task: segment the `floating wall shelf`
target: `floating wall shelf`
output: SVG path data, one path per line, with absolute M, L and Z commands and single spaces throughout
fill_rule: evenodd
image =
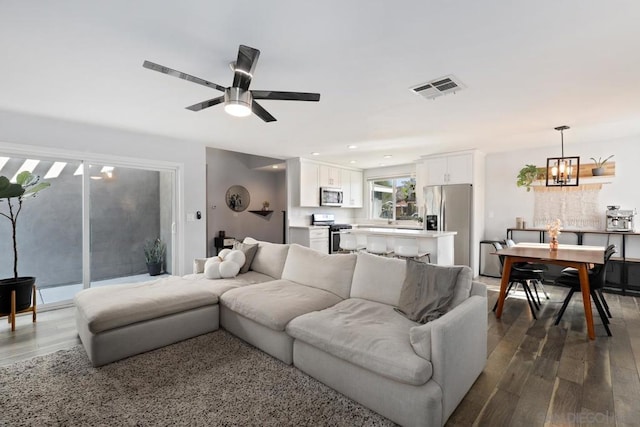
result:
M 251 213 L 262 216 L 266 216 L 274 212 L 273 210 L 250 210 Z

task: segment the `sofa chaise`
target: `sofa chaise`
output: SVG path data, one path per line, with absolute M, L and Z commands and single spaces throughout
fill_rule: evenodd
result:
M 405 261 L 363 253 L 328 255 L 297 245 L 282 245 L 245 239 L 245 243 L 258 243 L 258 249 L 248 272 L 231 279 L 207 280 L 203 274 L 205 259 L 194 260 L 194 274 L 167 278 L 135 285 L 123 285 L 85 290 L 76 295 L 76 317 L 79 334 L 91 361 L 96 366 L 214 330 L 221 326 L 233 334 L 288 364 L 292 364 L 311 376 L 401 425 L 432 426 L 443 425 L 484 368 L 486 360 L 487 326 L 486 285 L 472 281 L 472 271 L 465 266 L 457 276 L 449 311 L 438 319 L 424 324 L 414 322 L 395 311 L 405 279 Z

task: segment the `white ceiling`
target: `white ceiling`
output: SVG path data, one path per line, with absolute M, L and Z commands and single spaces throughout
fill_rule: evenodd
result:
M 279 158 L 311 157 L 310 152 L 321 152 L 317 159 L 365 168 L 410 162 L 425 154 L 474 148 L 488 152 L 543 145 L 560 145 L 555 126 L 566 124 L 572 127 L 565 135 L 565 152 L 571 155 L 581 142 L 595 142 L 640 135 L 640 4 L 637 0 L 449 1 L 228 1 L 74 0 L 8 1 L 0 1 L 0 109 L 15 111 L 205 142 L 208 146 Z M 279 120 L 268 124 L 255 117 L 235 118 L 225 114 L 221 105 L 194 113 L 184 107 L 220 95 L 217 91 L 142 68 L 146 59 L 229 87 L 233 76 L 228 64 L 235 59 L 239 43 L 261 49 L 251 89 L 321 92 L 320 103 L 265 101 L 260 103 Z M 467 86 L 467 90 L 429 101 L 409 91 L 409 87 L 452 73 Z

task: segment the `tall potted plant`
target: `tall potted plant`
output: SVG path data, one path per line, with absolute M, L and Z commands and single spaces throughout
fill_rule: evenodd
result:
M 16 183 L 11 183 L 7 177 L 0 175 L 0 215 L 6 218 L 11 222 L 13 250 L 13 277 L 0 280 L 0 313 L 8 313 L 11 309 L 11 291 L 16 290 L 16 311 L 23 310 L 31 306 L 32 288 L 35 282 L 35 277 L 19 277 L 18 270 L 17 229 L 17 221 L 22 210 L 23 203 L 27 198 L 35 197 L 38 192 L 50 186 L 48 182 L 40 182 L 40 177 L 25 170 L 16 176 Z

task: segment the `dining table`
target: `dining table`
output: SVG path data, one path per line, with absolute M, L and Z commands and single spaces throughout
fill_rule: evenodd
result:
M 495 317 L 500 318 L 502 314 L 511 268 L 514 263 L 528 262 L 557 265 L 576 268 L 579 276 L 587 328 L 588 339 L 595 339 L 595 334 L 591 304 L 589 277 L 588 272 L 591 265 L 604 264 L 605 246 L 595 246 L 560 244 L 556 250 L 551 250 L 549 244 L 541 243 L 519 243 L 514 246 L 495 251 L 496 255 L 503 257 L 503 269 L 497 308 Z

